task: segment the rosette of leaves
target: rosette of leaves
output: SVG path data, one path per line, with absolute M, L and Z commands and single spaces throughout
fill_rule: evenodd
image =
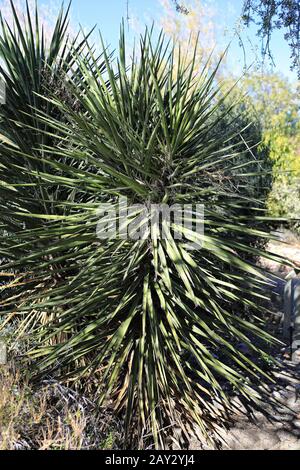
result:
M 0 78 L 5 88 L 5 102 L 0 107 L 0 150 L 1 154 L 0 167 L 0 197 L 2 209 L 2 231 L 5 235 L 2 241 L 2 248 L 10 242 L 10 233 L 16 233 L 26 226 L 29 230 L 37 225 L 35 220 L 27 219 L 25 225 L 23 219 L 13 211 L 17 204 L 22 212 L 51 213 L 57 210 L 50 201 L 61 197 L 66 200 L 70 195 L 63 187 L 59 188 L 43 182 L 37 188 L 29 172 L 42 172 L 45 166 L 43 162 L 44 153 L 42 149 L 43 145 L 56 145 L 59 141 L 59 135 L 47 133 L 48 127 L 38 119 L 38 112 L 44 112 L 52 118 L 63 119 L 61 112 L 55 105 L 45 101 L 45 97 L 54 96 L 62 102 L 67 103 L 75 109 L 78 104 L 66 87 L 66 80 L 70 78 L 80 87 L 82 78 L 74 60 L 74 52 L 79 53 L 86 47 L 88 36 L 80 40 L 78 35 L 71 39 L 68 32 L 70 3 L 65 11 L 62 6 L 51 35 L 44 33 L 37 8 L 32 12 L 27 1 L 24 15 L 20 18 L 11 0 L 11 21 L 7 22 L 0 14 Z M 18 251 L 13 252 L 8 249 L 4 256 L 18 256 Z M 17 185 L 21 180 L 22 186 Z
M 26 212 L 17 198 L 7 209 L 23 221 L 34 220 L 35 230 L 19 230 L 11 240 L 10 252 L 18 254 L 15 261 L 5 266 L 5 270 L 26 268 L 27 272 L 18 283 L 12 284 L 1 314 L 9 318 L 17 313 L 22 319 L 20 331 L 29 330 L 34 344 L 30 352 L 36 374 L 52 374 L 64 380 L 93 383 L 101 405 L 108 403 L 125 418 L 127 439 L 145 446 L 167 447 L 168 437 L 174 438 L 177 426 L 181 428 L 181 441 L 196 431 L 206 438 L 228 420 L 232 390 L 250 403 L 260 401 L 262 386 L 271 379 L 264 368 L 270 357 L 266 352 L 272 339 L 263 329 L 262 310 L 258 302 L 265 297 L 266 276 L 249 260 L 255 255 L 275 256 L 260 251 L 249 243 L 249 238 L 268 238 L 269 234 L 252 224 L 265 221 L 263 206 L 246 185 L 235 184 L 253 163 L 253 156 L 240 139 L 243 129 L 234 129 L 232 135 L 228 135 L 227 117 L 228 107 L 222 107 L 230 92 L 221 91 L 216 82 L 216 71 L 203 70 L 195 74 L 193 61 L 188 63 L 183 55 L 174 66 L 175 46 L 147 30 L 129 60 L 122 29 L 118 58 L 113 58 L 101 44 L 105 67 L 99 66 L 91 50 L 87 59 L 75 51 L 76 64 L 83 78 L 80 86 L 70 78 L 69 91 L 79 105 L 77 109 L 54 97 L 45 101 L 61 110 L 64 119 L 54 119 L 45 112 L 39 112 L 39 122 L 48 128 L 42 135 L 60 135 L 59 145 L 42 144 L 43 155 L 37 156 L 30 152 L 22 157 L 42 164 L 43 170 L 21 167 L 18 186 L 26 173 L 37 191 L 46 186 L 62 188 L 74 198 L 44 199 L 45 210 L 48 204 L 58 210 L 37 212 L 32 205 Z M 204 234 L 181 225 L 173 219 L 156 221 L 142 239 L 134 236 L 143 225 L 150 226 L 149 207 L 153 204 L 188 205 L 193 222 L 203 221 L 196 204 L 205 205 Z M 100 210 L 103 203 L 110 204 L 106 222 L 118 225 L 122 234 L 128 223 L 136 222 L 131 236 L 103 236 Z M 137 207 L 125 222 L 118 211 L 119 204 L 126 196 L 128 205 Z M 199 249 L 190 250 L 192 242 Z

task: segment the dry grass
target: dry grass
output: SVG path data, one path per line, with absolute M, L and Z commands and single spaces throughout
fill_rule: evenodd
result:
M 98 409 L 92 402 L 69 389 L 53 381 L 43 382 L 37 389 L 33 389 L 23 377 L 18 372 L 6 367 L 0 367 L 0 450 L 22 450 L 26 449 L 55 450 L 102 449 L 109 449 L 116 448 L 119 437 L 116 431 L 117 426 L 108 413 Z

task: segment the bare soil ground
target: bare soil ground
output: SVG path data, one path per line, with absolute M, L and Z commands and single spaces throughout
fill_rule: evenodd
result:
M 296 264 L 300 269 L 300 239 L 298 238 L 290 232 L 286 230 L 281 236 L 281 241 L 270 241 L 267 247 L 268 251 L 277 255 L 279 255 L 291 261 Z M 268 259 L 260 259 L 260 265 L 264 267 L 268 271 L 273 272 L 273 273 L 282 277 L 286 276 L 292 269 L 292 268 Z
M 232 450 L 300 450 L 300 364 L 291 363 L 288 344 L 286 348 L 279 348 L 275 355 L 280 364 L 276 369 L 277 384 L 272 387 L 272 395 L 276 402 L 276 406 L 264 411 L 271 413 L 273 420 L 268 419 L 265 414 L 260 411 L 252 410 L 252 417 L 240 402 L 239 404 L 240 412 L 236 417 L 233 425 L 229 430 L 222 433 L 222 448 Z M 277 319 L 277 332 L 280 337 L 281 323 L 283 316 L 283 307 L 281 297 L 287 278 L 296 274 L 291 267 L 270 260 L 262 259 L 258 263 L 270 273 L 271 290 L 278 295 L 271 306 Z M 300 240 L 290 232 L 286 231 L 280 233 L 281 241 L 270 241 L 267 250 L 281 256 L 291 261 L 300 268 Z M 190 443 L 190 449 L 194 450 L 207 448 L 212 450 L 216 447 L 202 445 L 195 440 Z

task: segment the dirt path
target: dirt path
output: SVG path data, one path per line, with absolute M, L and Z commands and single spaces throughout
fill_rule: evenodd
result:
M 282 241 L 272 241 L 268 244 L 267 248 L 270 252 L 283 257 L 295 263 L 300 266 L 300 240 L 296 238 L 289 232 L 283 232 L 280 237 Z M 265 258 L 260 260 L 260 264 L 268 271 L 272 272 L 283 277 L 287 275 L 292 269 L 288 267 L 274 261 Z
M 266 406 L 265 411 L 272 415 L 272 422 L 263 413 L 254 410 L 251 418 L 238 398 L 235 399 L 241 412 L 235 418 L 233 426 L 222 434 L 223 443 L 221 448 L 232 450 L 300 450 L 300 366 L 292 363 L 287 352 L 284 348 L 279 350 L 276 358 L 281 362 L 275 372 L 277 383 L 271 389 L 272 397 L 277 401 L 274 408 Z M 275 262 L 265 259 L 260 261 L 260 265 L 270 272 L 270 288 L 278 297 L 282 297 L 287 276 L 292 275 L 292 269 Z M 283 243 L 277 242 L 270 242 L 268 250 L 291 260 L 300 265 L 300 241 L 291 238 L 291 233 L 282 233 Z M 282 302 L 274 300 L 274 315 L 278 315 L 278 324 L 280 329 L 280 321 L 283 315 Z M 195 440 L 190 443 L 190 450 L 203 449 L 215 449 L 209 446 L 201 445 Z

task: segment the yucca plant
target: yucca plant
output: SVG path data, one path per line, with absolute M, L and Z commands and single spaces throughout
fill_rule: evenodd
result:
M 59 139 L 58 135 L 53 136 L 46 133 L 48 127 L 37 119 L 38 112 L 44 111 L 48 115 L 58 119 L 62 118 L 59 109 L 43 99 L 55 93 L 56 97 L 76 108 L 76 103 L 69 94 L 65 85 L 66 77 L 70 77 L 74 80 L 80 80 L 74 61 L 74 51 L 81 52 L 86 45 L 88 36 L 79 41 L 79 34 L 71 39 L 68 32 L 70 3 L 65 11 L 62 6 L 53 29 L 52 37 L 45 35 L 43 26 L 40 22 L 37 5 L 33 13 L 26 1 L 24 17 L 19 18 L 13 2 L 11 1 L 12 22 L 8 22 L 0 15 L 0 78 L 5 85 L 5 102 L 0 108 L 0 144 L 5 143 L 1 148 L 1 174 L 0 199 L 7 201 L 3 208 L 2 222 L 8 225 L 5 229 L 15 231 L 17 226 L 22 226 L 23 222 L 6 207 L 10 204 L 15 205 L 17 200 L 22 210 L 27 211 L 33 210 L 38 213 L 52 213 L 53 207 L 45 202 L 58 197 L 59 187 L 52 188 L 48 185 L 42 184 L 37 188 L 33 182 L 28 170 L 43 171 L 44 165 L 41 159 L 44 155 L 43 145 L 54 145 Z M 12 188 L 11 183 L 18 184 L 20 177 L 22 173 L 22 189 Z M 26 228 L 37 226 L 33 219 L 26 222 Z M 63 187 L 61 197 L 65 198 L 69 197 Z M 37 157 L 33 160 L 27 155 Z
M 28 248 L 20 242 L 20 248 L 10 249 L 15 246 L 18 235 L 25 226 L 28 231 L 40 226 L 45 222 L 28 218 L 25 223 L 24 217 L 17 214 L 16 208 L 23 213 L 33 211 L 38 214 L 60 213 L 60 209 L 52 203 L 55 199 L 72 200 L 74 196 L 67 188 L 41 183 L 37 187 L 29 172 L 34 171 L 36 175 L 45 168 L 42 160 L 44 156 L 43 145 L 56 145 L 60 138 L 58 134 L 49 135 L 47 126 L 38 119 L 38 113 L 44 111 L 50 118 L 63 119 L 60 110 L 44 99 L 53 94 L 59 99 L 76 109 L 77 104 L 74 97 L 69 95 L 65 80 L 71 77 L 80 86 L 82 78 L 74 60 L 74 53 L 83 53 L 84 48 L 88 48 L 88 34 L 80 40 L 80 33 L 71 38 L 68 33 L 70 4 L 66 9 L 61 8 L 52 32 L 48 30 L 46 35 L 36 4 L 35 11 L 31 11 L 29 4 L 26 0 L 24 14 L 20 18 L 11 0 L 11 16 L 9 22 L 0 14 L 0 78 L 5 87 L 5 101 L 0 107 L 0 151 L 1 155 L 0 170 L 1 233 L 2 257 L 0 261 L 1 266 L 5 261 L 17 259 Z M 12 278 L 11 273 L 2 273 L 2 280 Z M 18 271 L 21 279 L 23 275 L 24 267 Z
M 103 68 L 90 51 L 88 60 L 75 50 L 73 55 L 82 76 L 81 86 L 69 76 L 69 93 L 78 104 L 77 108 L 54 96 L 44 102 L 58 109 L 63 119 L 54 119 L 45 109 L 37 111 L 39 126 L 45 126 L 38 156 L 31 149 L 17 151 L 3 143 L 6 152 L 22 162 L 17 167 L 6 158 L 5 164 L 12 173 L 18 171 L 17 183 L 4 173 L 3 182 L 11 188 L 11 201 L 6 203 L 4 213 L 23 222 L 10 236 L 9 252 L 15 260 L 2 268 L 23 272 L 22 277 L 3 289 L 5 296 L 2 311 L 3 318 L 21 317 L 19 332 L 30 332 L 33 346 L 30 352 L 36 375 L 51 374 L 69 381 L 91 380 L 97 388 L 100 405 L 110 403 L 118 413 L 124 414 L 128 443 L 144 438 L 140 444 L 166 448 L 168 437 L 174 437 L 174 430 L 179 424 L 184 439 L 194 432 L 206 437 L 227 421 L 232 389 L 250 402 L 260 401 L 262 385 L 270 379 L 263 366 L 270 358 L 264 345 L 274 341 L 262 328 L 262 309 L 257 305 L 264 296 L 265 275 L 246 258 L 261 254 L 248 240 L 269 237 L 259 226 L 266 223 L 263 203 L 252 198 L 245 182 L 247 166 L 253 164 L 253 155 L 239 137 L 244 129 L 229 134 L 225 124 L 228 108 L 221 109 L 229 94 L 220 91 L 215 79 L 217 73 L 206 68 L 195 74 L 194 65 L 179 54 L 179 60 L 175 65 L 175 45 L 169 44 L 161 33 L 155 41 L 147 29 L 128 64 L 124 33 L 121 29 L 119 57 L 114 60 L 102 44 Z M 141 208 L 156 204 L 188 204 L 193 222 L 203 220 L 194 205 L 205 204 L 205 230 L 203 234 L 177 224 L 155 223 L 147 237 L 139 239 L 111 236 L 105 239 L 99 224 L 99 204 L 107 203 L 113 210 L 125 196 L 129 205 L 141 204 L 130 217 L 139 228 L 150 220 Z M 43 196 L 44 212 L 39 211 L 27 200 L 26 189 L 28 178 L 35 191 L 49 186 L 53 192 Z M 190 251 L 191 242 L 202 245 L 201 249 Z M 52 135 L 61 137 L 53 144 L 47 140 Z M 240 343 L 248 347 L 250 354 L 243 352 Z M 107 216 L 107 222 L 113 224 L 114 216 Z M 34 221 L 35 227 L 28 229 L 28 221 Z M 55 187 L 62 196 L 53 197 Z M 43 166 L 37 171 L 35 162 Z M 160 237 L 162 227 L 166 236 Z

